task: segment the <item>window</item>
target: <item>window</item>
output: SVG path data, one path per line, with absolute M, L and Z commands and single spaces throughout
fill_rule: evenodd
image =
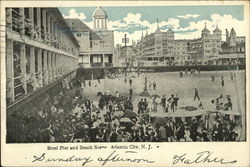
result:
M 81 37 L 81 33 L 77 33 L 77 37 Z

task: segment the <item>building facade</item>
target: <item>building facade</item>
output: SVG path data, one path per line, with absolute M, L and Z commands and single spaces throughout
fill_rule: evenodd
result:
M 57 8 L 7 8 L 6 11 L 6 97 L 7 105 L 15 102 L 31 94 L 37 90 L 56 81 L 71 72 L 76 70 L 78 67 L 79 44 L 73 35 L 70 31 L 61 14 Z
M 219 53 L 219 57 L 216 61 L 215 63 L 217 64 L 221 64 L 236 65 L 245 64 L 245 37 L 243 36 L 237 36 L 235 30 L 232 28 L 229 35 L 229 33 L 227 29 L 226 30 L 226 41 L 222 42 L 221 48 L 221 52 Z
M 174 33 L 170 28 L 166 32 L 162 32 L 158 27 L 155 32 L 150 34 L 142 35 L 141 39 L 133 46 L 133 54 L 135 56 L 138 66 L 155 66 L 178 65 L 194 65 L 217 64 L 225 64 L 225 62 L 237 59 L 235 56 L 237 55 L 242 64 L 244 56 L 243 52 L 245 52 L 245 41 L 244 37 L 237 37 L 233 28 L 230 33 L 230 36 L 227 31 L 227 37 L 226 42 L 222 42 L 222 31 L 216 26 L 212 33 L 207 29 L 205 24 L 204 28 L 201 33 L 201 37 L 194 39 L 175 39 Z M 231 59 L 227 58 L 231 57 Z
M 79 63 L 83 65 L 83 67 L 104 67 L 113 66 L 114 44 L 114 35 L 113 31 L 108 30 L 107 27 L 107 17 L 108 17 L 105 11 L 105 10 L 100 7 L 99 7 L 94 11 L 93 15 L 94 29 L 89 28 L 85 23 L 78 19 L 65 19 L 67 23 L 70 27 L 75 37 L 79 43 L 80 47 L 79 58 Z

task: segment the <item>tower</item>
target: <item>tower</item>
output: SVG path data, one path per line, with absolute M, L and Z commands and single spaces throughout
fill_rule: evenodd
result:
M 218 23 L 216 27 L 216 28 L 213 32 L 214 37 L 217 38 L 221 39 L 222 33 L 222 32 L 218 27 Z
M 170 40 L 174 40 L 174 32 L 169 28 L 166 33 L 167 35 L 167 39 Z
M 230 32 L 229 45 L 232 46 L 236 46 L 236 33 L 233 27 Z
M 94 28 L 94 29 L 99 30 L 103 30 L 107 29 L 107 17 L 108 17 L 104 9 L 101 8 L 103 7 L 98 7 L 94 12 L 92 18 L 93 16 Z
M 204 38 L 209 37 L 210 33 L 210 31 L 206 28 L 206 24 L 205 22 L 205 26 L 203 30 L 202 31 L 201 37 Z

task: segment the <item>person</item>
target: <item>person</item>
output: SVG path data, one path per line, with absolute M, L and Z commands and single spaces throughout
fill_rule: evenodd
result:
M 165 127 L 162 125 L 161 125 L 159 129 L 160 139 L 160 141 L 166 141 L 167 140 L 167 136 Z
M 153 85 L 153 89 L 155 92 L 156 88 L 156 82 L 154 80 Z
M 194 99 L 195 101 L 197 97 L 198 100 L 200 100 L 200 97 L 199 97 L 197 88 L 195 88 L 195 92 Z
M 233 75 L 231 71 L 230 74 L 231 80 L 233 80 Z
M 154 97 L 153 100 L 152 104 L 153 106 L 153 112 L 157 112 L 157 106 L 156 97 Z
M 221 84 L 223 88 L 224 86 L 224 79 L 222 77 Z
M 170 98 L 169 97 L 168 101 L 170 104 L 170 108 L 173 113 L 175 109 L 175 101 L 173 93 Z
M 82 83 L 84 88 L 86 87 L 86 84 L 84 79 Z
M 89 80 L 89 87 L 91 87 L 91 80 Z
M 148 104 L 148 103 L 146 99 L 147 98 L 144 98 L 143 107 L 144 114 L 147 110 Z
M 90 110 L 91 108 L 91 103 L 89 98 L 87 98 L 85 102 L 85 106 L 87 110 Z
M 142 97 L 138 103 L 137 108 L 138 106 L 138 114 L 141 114 L 143 111 L 143 99 Z
M 131 88 L 129 88 L 129 98 L 132 99 L 133 91 L 133 89 Z
M 214 75 L 211 75 L 211 80 L 214 84 Z
M 166 99 L 164 94 L 161 99 L 161 102 L 163 110 L 164 111 L 166 107 Z
M 132 86 L 132 82 L 133 82 L 131 78 L 129 80 L 130 88 Z
M 178 103 L 179 97 L 176 95 L 174 98 L 174 104 L 175 110 L 178 106 Z
M 149 90 L 152 90 L 152 84 L 150 79 L 149 84 Z
M 117 135 L 119 134 L 117 134 L 115 129 L 112 129 L 112 132 L 110 133 L 109 140 L 111 142 L 117 142 Z
M 109 101 L 108 108 L 109 109 L 109 113 L 112 113 L 113 109 L 113 106 L 112 101 Z
M 203 109 L 203 105 L 202 102 L 200 102 L 199 107 L 201 109 Z
M 116 91 L 116 97 L 119 98 L 120 96 L 120 95 L 119 91 Z

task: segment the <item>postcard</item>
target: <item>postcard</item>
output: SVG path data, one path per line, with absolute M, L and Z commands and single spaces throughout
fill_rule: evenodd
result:
M 245 167 L 250 166 L 249 139 L 249 24 L 249 2 L 244 1 L 79 1 L 1 1 L 1 144 L 1 166 L 130 166 L 175 166 L 179 167 L 190 166 L 226 166 Z

